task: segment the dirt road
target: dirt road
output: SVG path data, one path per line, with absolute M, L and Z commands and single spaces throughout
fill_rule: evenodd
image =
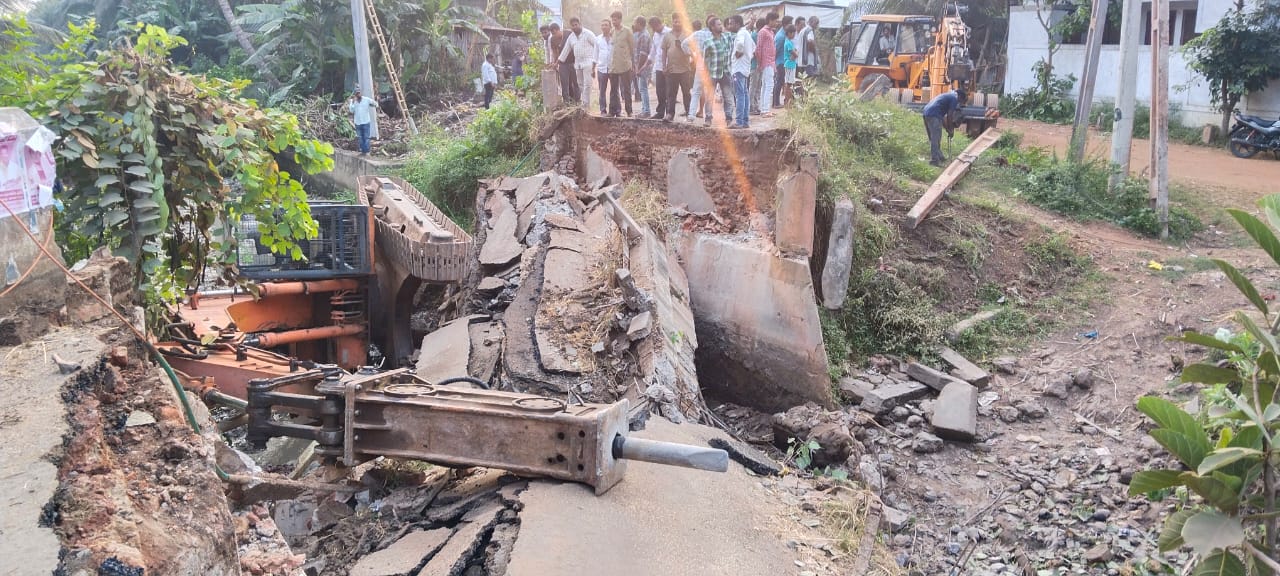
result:
M 1280 191 L 1280 163 L 1266 153 L 1247 160 L 1234 157 L 1226 149 L 1171 143 L 1169 147 L 1169 164 L 1172 180 L 1200 188 L 1209 188 L 1226 193 L 1236 205 L 1251 204 L 1253 199 L 1259 196 Z M 1025 120 L 1001 119 L 1001 128 L 1022 132 L 1024 145 L 1050 148 L 1065 155 L 1071 132 L 1070 126 L 1048 124 Z M 1144 175 L 1149 168 L 1150 140 L 1133 139 L 1131 149 L 1131 173 Z M 1087 150 L 1091 157 L 1110 158 L 1110 134 L 1091 131 Z

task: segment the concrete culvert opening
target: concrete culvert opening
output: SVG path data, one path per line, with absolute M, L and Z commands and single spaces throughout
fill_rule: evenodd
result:
M 775 413 L 806 402 L 832 404 L 826 358 L 809 260 L 814 244 L 814 221 L 817 186 L 817 158 L 790 146 L 790 134 L 782 129 L 733 131 L 655 122 L 635 123 L 578 114 L 560 125 L 551 148 L 559 169 L 571 168 L 580 182 L 593 187 L 612 182 L 640 183 L 663 192 L 673 222 L 664 240 L 676 255 L 689 283 L 688 301 L 696 322 L 696 364 L 702 391 L 710 397 Z

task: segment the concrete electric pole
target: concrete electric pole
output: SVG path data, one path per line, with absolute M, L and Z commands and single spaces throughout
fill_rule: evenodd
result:
M 1154 201 L 1161 228 L 1161 239 L 1167 238 L 1169 216 L 1168 191 L 1168 56 L 1170 39 L 1169 32 L 1169 9 L 1168 0 L 1152 0 L 1151 29 L 1152 60 L 1151 137 L 1150 196 Z
M 364 95 L 377 100 L 377 95 L 374 91 L 372 76 L 371 60 L 367 30 L 365 11 L 363 0 L 350 0 L 353 24 L 354 46 L 357 68 L 357 79 L 361 90 Z M 374 139 L 380 138 L 376 114 L 371 123 L 370 136 Z
M 1089 121 L 1102 40 L 1105 30 L 1109 0 L 1092 0 L 1090 20 L 1086 43 L 1086 57 L 1078 95 L 1069 154 L 1070 161 L 1078 163 L 1083 160 L 1087 142 Z
M 1111 165 L 1112 170 L 1109 180 L 1109 190 L 1115 190 L 1129 174 L 1134 111 L 1135 107 L 1137 78 L 1138 54 L 1141 43 L 1140 35 L 1142 27 L 1141 0 L 1123 0 L 1123 16 L 1120 40 L 1120 53 L 1121 63 L 1114 120 L 1112 132 Z

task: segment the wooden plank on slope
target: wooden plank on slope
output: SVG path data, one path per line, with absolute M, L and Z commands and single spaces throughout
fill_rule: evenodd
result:
M 988 128 L 984 133 L 971 142 L 962 153 L 957 156 L 935 181 L 908 213 L 907 218 L 910 228 L 914 229 L 928 214 L 950 188 L 962 177 L 967 173 L 971 165 L 979 155 L 993 145 L 1000 137 L 1001 133 L 993 128 Z

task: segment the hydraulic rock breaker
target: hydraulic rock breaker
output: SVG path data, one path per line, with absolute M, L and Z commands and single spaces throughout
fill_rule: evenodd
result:
M 407 369 L 349 374 L 337 368 L 327 367 L 281 377 L 252 380 L 248 388 L 249 442 L 260 445 L 276 435 L 316 440 L 315 453 L 330 462 L 350 466 L 380 456 L 420 460 L 452 467 L 478 466 L 589 484 L 600 495 L 622 479 L 628 459 L 721 472 L 727 470 L 728 454 L 722 450 L 628 437 L 628 404 L 626 400 L 613 404 L 573 404 L 547 397 L 426 382 Z M 292 423 L 276 417 L 281 414 L 300 415 Z M 315 394 L 282 391 L 312 388 Z

